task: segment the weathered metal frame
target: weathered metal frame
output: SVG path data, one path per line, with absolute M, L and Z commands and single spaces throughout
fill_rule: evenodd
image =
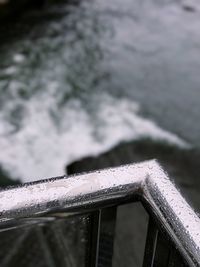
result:
M 189 266 L 200 266 L 200 220 L 198 216 L 188 204 L 160 166 L 156 161 L 148 161 L 142 163 L 129 165 L 68 177 L 61 177 L 23 185 L 18 187 L 12 187 L 0 191 L 0 231 L 23 226 L 29 224 L 51 220 L 62 215 L 68 216 L 75 213 L 84 213 L 112 206 L 116 206 L 124 202 L 131 201 L 141 201 L 149 212 L 156 220 L 158 224 L 169 236 L 179 251 L 181 255 L 187 262 Z

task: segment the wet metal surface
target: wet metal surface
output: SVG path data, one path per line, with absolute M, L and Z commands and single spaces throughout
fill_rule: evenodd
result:
M 158 222 L 171 237 L 175 244 L 190 266 L 200 266 L 200 219 L 185 200 L 156 161 L 148 161 L 142 163 L 130 165 L 74 176 L 48 180 L 30 184 L 26 184 L 20 187 L 13 188 L 9 188 L 0 192 L 0 209 L 1 219 L 0 226 L 2 230 L 12 227 L 22 225 L 32 220 L 36 223 L 46 218 L 50 220 L 57 216 L 64 216 L 76 212 L 83 213 L 87 211 L 105 207 L 111 205 L 118 205 L 126 200 L 132 201 L 141 200 L 145 205 L 156 217 Z

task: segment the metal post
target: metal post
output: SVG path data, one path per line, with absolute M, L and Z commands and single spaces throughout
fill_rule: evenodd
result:
M 113 249 L 115 229 L 116 219 L 116 207 L 110 207 L 112 208 L 108 208 L 100 210 L 96 212 L 93 212 L 90 217 L 90 231 L 87 250 L 88 252 L 88 260 L 87 258 L 86 266 L 91 267 L 111 267 L 112 265 L 112 261 Z

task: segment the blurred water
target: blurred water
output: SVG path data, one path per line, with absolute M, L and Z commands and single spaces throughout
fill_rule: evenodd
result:
M 75 4 L 64 4 L 28 14 L 14 25 L 1 26 L 0 65 L 0 146 L 2 152 L 0 156 L 0 164 L 14 178 L 20 178 L 25 181 L 63 174 L 66 164 L 87 155 L 95 155 L 108 149 L 122 141 L 140 139 L 145 137 L 187 147 L 186 139 L 192 145 L 198 146 L 200 126 L 197 122 L 200 114 L 199 102 L 200 96 L 199 84 L 200 80 L 199 73 L 200 61 L 198 56 L 200 49 L 199 15 L 200 11 L 200 4 L 196 1 L 189 2 L 164 0 L 138 1 L 127 0 L 123 1 L 85 0 Z

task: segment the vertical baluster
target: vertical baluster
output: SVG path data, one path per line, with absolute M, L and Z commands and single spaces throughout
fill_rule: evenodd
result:
M 183 260 L 170 238 L 166 236 L 167 235 L 159 231 L 156 225 L 152 219 L 150 217 L 149 222 L 147 236 L 146 241 L 145 252 L 144 256 L 143 267 L 175 267 L 177 266 L 182 267 L 186 267 L 187 265 Z
M 168 237 L 167 237 L 160 232 L 157 227 L 154 221 L 150 217 L 149 221 L 147 237 L 146 242 L 145 253 L 144 258 L 143 267 L 166 267 L 168 266 L 170 253 L 171 247 L 171 243 Z
M 112 261 L 113 249 L 115 229 L 116 219 L 116 209 L 117 208 L 113 207 L 112 208 L 108 208 L 101 210 L 92 213 L 90 217 L 90 225 L 88 243 L 87 249 L 88 251 L 88 257 L 87 261 L 86 266 L 91 267 L 111 267 L 112 265 Z
M 149 222 L 148 227 L 146 241 L 145 250 L 144 254 L 143 267 L 153 267 L 154 265 L 155 254 L 156 250 L 158 234 L 158 231 L 152 219 L 150 218 L 149 217 Z

